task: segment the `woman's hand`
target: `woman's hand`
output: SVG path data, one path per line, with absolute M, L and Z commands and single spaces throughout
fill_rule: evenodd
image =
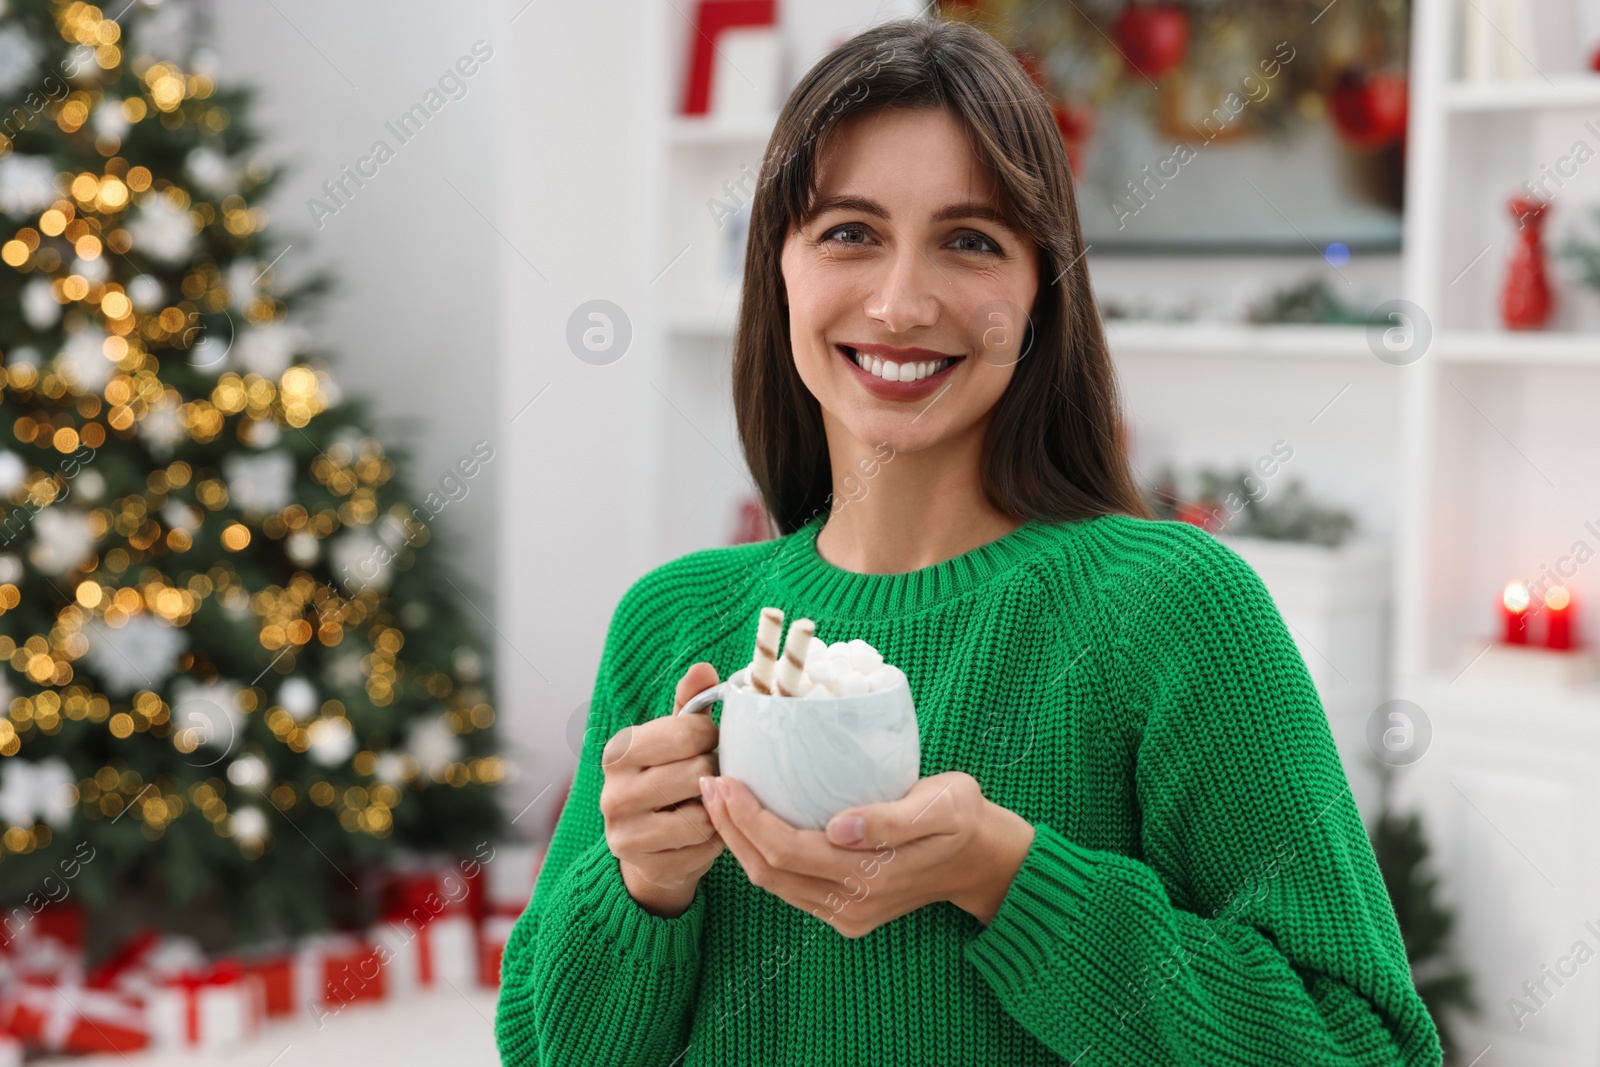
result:
M 717 832 L 744 869 L 750 882 L 830 924 L 846 937 L 857 938 L 891 920 L 931 903 L 948 899 L 986 924 L 992 919 L 1031 846 L 1035 831 L 1024 818 L 984 798 L 976 780 L 964 772 L 948 772 L 921 779 L 902 800 L 854 807 L 833 817 L 826 831 L 797 829 L 764 808 L 745 785 L 732 778 L 707 778 L 706 809 Z
M 704 662 L 691 665 L 676 686 L 673 714 L 621 729 L 608 740 L 601 757 L 605 776 L 599 801 L 608 849 L 616 856 L 629 895 L 649 913 L 668 919 L 682 914 L 692 902 L 697 884 L 725 847 L 710 821 L 698 793 L 697 778 L 718 772 L 714 750 L 718 742 L 718 730 L 708 714 L 676 715 L 689 697 L 718 682 L 715 668 Z

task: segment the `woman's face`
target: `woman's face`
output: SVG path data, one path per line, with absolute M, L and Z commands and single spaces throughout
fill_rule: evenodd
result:
M 819 214 L 787 234 L 781 258 L 796 369 L 830 421 L 869 446 L 885 442 L 902 451 L 916 451 L 954 438 L 985 422 L 1012 376 L 1038 286 L 1037 248 L 1032 239 L 999 220 L 996 185 L 971 151 L 960 119 L 946 109 L 886 109 L 859 115 L 836 129 L 817 172 Z

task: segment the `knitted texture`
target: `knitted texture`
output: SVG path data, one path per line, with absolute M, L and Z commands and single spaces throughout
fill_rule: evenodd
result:
M 1257 575 L 1228 547 L 1196 526 L 1113 515 L 1066 523 L 1032 522 L 963 555 L 907 574 L 863 575 L 832 566 L 814 550 L 823 517 L 776 541 L 698 551 L 656 568 L 629 588 L 613 615 L 599 665 L 583 754 L 528 907 L 515 925 L 504 953 L 495 1031 L 504 1063 L 522 1065 L 985 1065 L 1439 1065 L 1436 1030 L 1413 985 L 1399 930 L 1312 680 L 1280 614 Z M 906 673 L 915 699 L 925 776 L 958 769 L 976 777 L 986 797 L 1028 819 L 1036 836 L 996 915 L 987 926 L 947 901 L 930 904 L 853 939 L 749 882 L 733 853 L 723 851 L 680 917 L 652 917 L 630 898 L 603 834 L 600 749 L 619 728 L 670 713 L 674 686 L 690 663 L 708 660 L 723 679 L 750 661 L 760 607 L 814 619 L 823 640 L 865 638 Z

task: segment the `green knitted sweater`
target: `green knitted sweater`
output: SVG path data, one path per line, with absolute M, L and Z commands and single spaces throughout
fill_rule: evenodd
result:
M 814 550 L 822 515 L 779 540 L 697 551 L 654 569 L 627 590 L 612 618 L 596 677 L 583 752 L 530 903 L 508 937 L 495 1028 L 503 1063 L 573 1067 L 959 1065 L 1439 1065 L 1437 1032 L 1412 982 L 1398 926 L 1312 681 L 1285 624 L 1257 575 L 1230 549 L 1196 526 L 1110 515 L 1067 523 L 1032 522 L 961 556 L 905 574 L 857 574 L 831 565 Z M 768 604 L 813 620 L 822 639 L 865 638 L 909 676 L 919 724 L 923 776 L 959 769 L 976 777 L 986 797 L 1032 822 L 1036 836 L 996 915 L 987 926 L 949 902 L 933 903 L 852 939 L 749 882 L 731 851 L 718 857 L 680 917 L 649 915 L 629 897 L 602 830 L 600 749 L 623 726 L 670 713 L 675 683 L 692 662 L 708 660 L 723 679 L 750 661 L 759 609 Z

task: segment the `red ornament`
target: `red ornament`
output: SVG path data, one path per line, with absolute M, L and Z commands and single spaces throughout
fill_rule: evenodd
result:
M 1548 205 L 1538 197 L 1516 194 L 1507 202 L 1511 212 L 1519 222 L 1518 239 L 1512 250 L 1501 295 L 1501 314 L 1504 325 L 1513 330 L 1543 328 L 1551 312 L 1552 296 L 1545 265 L 1541 234 L 1542 221 Z
M 1331 110 L 1336 127 L 1347 142 L 1357 149 L 1370 150 L 1382 147 L 1403 137 L 1406 128 L 1408 83 L 1404 73 L 1392 71 L 1369 74 L 1359 67 L 1349 67 L 1338 75 L 1331 96 Z
M 1600 45 L 1597 45 L 1590 59 L 1590 66 L 1593 71 L 1600 72 Z
M 1094 130 L 1094 110 L 1089 104 L 1077 105 L 1062 103 L 1052 106 L 1052 112 L 1064 143 L 1070 168 L 1075 179 L 1080 177 L 1082 161 L 1086 145 Z
M 1147 78 L 1155 79 L 1181 63 L 1186 53 L 1189 34 L 1188 14 L 1176 3 L 1160 2 L 1152 4 L 1128 4 L 1118 15 L 1114 25 L 1115 42 L 1131 70 Z

